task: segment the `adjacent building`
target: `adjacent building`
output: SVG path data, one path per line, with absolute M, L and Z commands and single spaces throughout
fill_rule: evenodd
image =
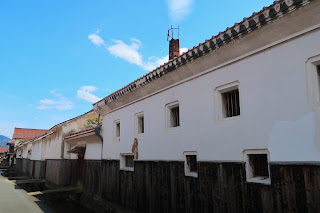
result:
M 65 140 L 66 137 L 71 135 L 73 142 L 75 138 L 73 136 L 76 132 L 80 131 L 82 132 L 95 127 L 98 126 L 98 115 L 95 111 L 91 110 L 83 114 L 58 124 L 49 129 L 43 134 L 21 143 L 17 146 L 17 152 L 20 156 L 17 160 L 17 169 L 34 177 L 39 178 L 46 178 L 47 184 L 53 187 L 60 186 L 69 185 L 70 181 L 70 171 L 71 161 L 67 159 L 77 159 L 77 154 L 72 153 L 72 149 L 76 147 L 82 147 L 87 149 L 87 153 L 96 152 L 101 155 L 101 140 L 100 142 L 100 146 L 96 147 L 95 141 L 82 142 L 81 140 L 78 144 Z M 94 154 L 86 154 L 85 159 L 95 159 L 98 157 Z M 80 137 L 76 137 L 77 141 Z M 97 148 L 99 151 L 95 151 Z
M 15 152 L 16 150 L 15 157 L 15 164 L 16 169 L 25 173 L 29 173 L 30 163 L 30 159 L 32 152 L 32 145 L 30 140 L 31 140 L 36 137 L 46 134 L 50 132 L 49 130 L 36 129 L 20 128 L 16 128 L 15 127 L 14 132 L 12 139 L 15 144 Z
M 13 140 L 9 140 L 11 141 L 8 141 L 6 145 L 7 145 L 7 149 L 8 151 L 7 156 L 9 164 L 9 165 L 13 165 L 15 162 L 14 163 L 15 157 L 14 159 L 15 155 L 14 148 L 15 146 L 15 142 Z
M 51 131 L 47 130 L 37 129 L 19 128 L 16 128 L 15 127 L 14 132 L 12 139 L 16 147 L 17 151 L 17 158 L 30 158 L 31 152 L 31 144 L 27 143 L 26 142 L 34 138 L 47 133 Z
M 8 151 L 7 147 L 0 147 L 0 164 L 2 165 L 6 165 L 7 164 L 6 155 Z

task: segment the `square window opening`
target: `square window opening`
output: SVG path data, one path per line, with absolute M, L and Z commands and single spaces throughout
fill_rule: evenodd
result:
M 126 155 L 125 158 L 125 167 L 133 168 L 134 166 L 134 156 L 132 155 Z
M 170 108 L 170 127 L 176 127 L 180 126 L 179 110 L 179 105 L 175 106 L 174 106 Z
M 238 116 L 240 115 L 240 107 L 239 92 L 238 88 L 236 89 L 222 93 L 221 92 L 222 104 L 222 112 L 223 118 Z
M 187 172 L 193 173 L 197 173 L 197 156 L 195 155 L 186 155 L 187 165 Z
M 268 159 L 267 154 L 249 154 L 248 156 L 251 169 L 252 173 L 251 173 L 253 178 L 260 177 L 260 178 L 265 179 L 269 178 Z
M 122 153 L 124 154 L 120 154 L 120 170 L 130 171 L 134 171 L 134 154 L 130 153 Z
M 140 116 L 139 118 L 138 116 L 138 134 L 140 134 L 144 133 L 144 116 Z

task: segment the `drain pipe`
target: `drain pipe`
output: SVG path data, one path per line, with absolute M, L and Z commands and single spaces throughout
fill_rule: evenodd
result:
M 60 158 L 63 159 L 64 159 L 64 149 L 65 141 L 63 138 L 61 145 L 61 154 Z
M 101 137 L 101 144 L 102 142 L 101 147 L 101 160 L 103 160 L 103 139 L 101 135 L 100 139 Z M 102 129 L 103 128 L 101 128 L 100 133 Z M 102 127 L 102 126 L 101 125 L 101 127 Z
M 102 122 L 101 125 L 99 129 L 99 135 L 98 135 L 100 139 L 102 144 L 101 145 L 101 162 L 103 159 L 103 138 L 101 134 L 102 129 L 103 131 L 102 126 Z M 100 114 L 99 112 L 98 119 L 98 125 L 99 123 L 100 118 Z

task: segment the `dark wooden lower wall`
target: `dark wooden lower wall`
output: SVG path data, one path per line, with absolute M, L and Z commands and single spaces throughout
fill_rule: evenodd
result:
M 70 181 L 71 185 L 83 185 L 86 199 L 97 195 L 102 198 L 110 201 L 130 207 L 143 212 L 258 212 L 320 212 L 320 166 L 314 165 L 271 165 L 272 185 L 267 185 L 245 182 L 245 163 L 225 163 L 199 162 L 199 169 L 198 178 L 188 177 L 184 175 L 184 162 L 161 162 L 139 161 L 135 162 L 135 167 L 134 172 L 119 170 L 119 161 L 108 160 L 98 161 L 88 160 L 84 161 L 83 172 L 83 177 L 79 177 L 79 166 L 77 166 L 77 160 L 73 160 L 70 165 Z
M 22 170 L 22 159 L 20 158 L 16 158 L 15 170 L 18 170 L 16 171 L 21 172 Z
M 79 185 L 83 186 L 86 203 L 94 203 L 97 196 L 109 201 L 135 209 L 142 212 L 251 212 L 320 212 L 320 165 L 304 164 L 270 164 L 272 185 L 267 185 L 252 183 L 247 183 L 245 179 L 245 163 L 229 163 L 199 162 L 198 178 L 184 176 L 184 162 L 144 161 L 135 161 L 134 172 L 119 170 L 119 160 L 104 160 L 100 161 L 90 160 L 79 161 L 58 159 L 60 160 L 47 160 L 46 173 L 46 180 L 58 186 L 70 185 L 75 186 Z M 38 166 L 42 172 L 45 166 L 43 161 L 38 163 L 23 159 L 17 159 L 16 164 L 17 170 L 28 174 L 35 164 L 34 174 Z
M 51 187 L 59 186 L 63 186 L 70 185 L 70 171 L 71 165 L 70 167 L 71 161 L 72 160 L 60 159 L 50 159 L 46 160 L 46 170 L 45 177 L 46 175 L 46 180 Z
M 37 179 L 41 179 L 45 178 L 46 166 L 46 161 L 35 160 L 33 161 L 32 159 L 31 163 L 33 168 L 32 172 L 32 176 Z
M 30 172 L 31 171 L 32 171 L 30 160 L 28 159 L 18 158 L 20 159 L 16 159 L 16 164 L 15 169 L 22 173 L 29 174 Z
M 33 177 L 34 178 L 38 179 L 42 179 L 45 178 L 46 161 L 33 160 L 18 158 L 16 161 L 15 170 L 17 170 L 19 172 L 24 173 Z

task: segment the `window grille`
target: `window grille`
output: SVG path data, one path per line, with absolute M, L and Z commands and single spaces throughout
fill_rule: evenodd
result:
M 125 167 L 134 167 L 134 156 L 132 155 L 126 155 L 125 158 Z
M 179 106 L 174 106 L 176 107 L 172 107 L 170 110 L 170 115 L 171 127 L 175 127 L 180 126 L 179 115 Z
M 197 156 L 195 155 L 186 155 L 187 163 L 188 168 L 189 172 L 197 172 Z
M 252 176 L 255 177 L 263 177 L 267 178 L 269 177 L 268 162 L 267 154 L 249 154 L 249 162 L 252 169 Z
M 240 115 L 240 111 L 239 94 L 239 90 L 237 89 L 230 91 L 223 93 L 222 92 L 223 105 L 223 109 L 224 117 L 232 117 Z

